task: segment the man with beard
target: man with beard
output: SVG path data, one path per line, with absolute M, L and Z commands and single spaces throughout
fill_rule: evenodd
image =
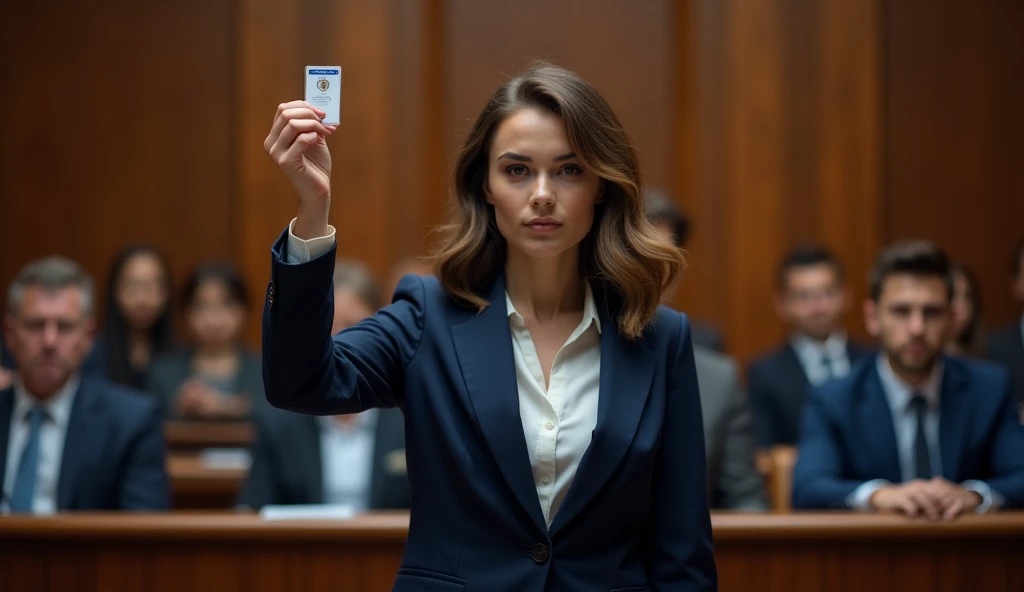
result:
M 880 342 L 882 352 L 855 365 L 848 377 L 823 385 L 811 393 L 805 418 L 793 486 L 793 507 L 805 509 L 833 509 L 846 508 L 902 512 L 908 516 L 950 520 L 963 513 L 1024 506 L 1024 429 L 1015 417 L 1007 370 L 991 363 L 946 357 L 942 352 L 949 325 L 953 283 L 950 262 L 944 253 L 927 241 L 896 244 L 882 253 L 871 276 L 871 298 L 863 305 L 867 328 Z
M 158 406 L 151 396 L 82 373 L 82 364 L 92 345 L 95 326 L 92 281 L 78 265 L 64 258 L 51 257 L 27 265 L 8 289 L 5 337 L 17 367 L 13 386 L 0 391 L 0 512 L 46 514 L 67 510 L 161 510 L 169 507 L 170 494 L 165 465 L 165 448 Z

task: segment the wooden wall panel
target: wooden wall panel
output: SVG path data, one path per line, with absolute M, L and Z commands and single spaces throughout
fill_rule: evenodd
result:
M 6 5 L 0 23 L 0 130 L 0 285 L 6 286 L 25 262 L 54 252 L 75 258 L 94 274 L 102 287 L 110 259 L 126 242 L 143 241 L 165 250 L 179 278 L 203 257 L 228 257 L 233 226 L 230 222 L 231 170 L 232 4 L 189 0 L 174 3 L 79 3 L 54 9 L 51 5 L 25 2 Z
M 745 360 L 783 339 L 786 331 L 776 319 L 772 303 L 777 263 L 788 249 L 797 243 L 816 242 L 832 247 L 848 266 L 855 302 L 864 295 L 863 279 L 877 248 L 877 229 L 881 214 L 881 141 L 879 7 L 875 2 L 776 0 L 755 3 L 696 0 L 677 16 L 682 41 L 676 49 L 691 87 L 680 89 L 693 111 L 677 129 L 677 141 L 694 162 L 681 168 L 695 177 L 675 179 L 698 225 L 693 246 L 695 265 L 689 286 L 683 288 L 684 308 L 718 322 L 733 353 Z M 846 327 L 856 337 L 864 334 L 859 314 L 849 314 Z
M 1014 242 L 1024 237 L 1024 177 L 1020 174 L 1024 131 L 1024 44 L 1020 41 L 1024 23 L 1024 4 L 1010 0 L 932 2 L 927 0 L 887 2 L 885 24 L 886 64 L 887 176 L 886 239 L 923 238 L 934 239 L 974 270 L 980 281 L 988 323 L 1004 323 L 1020 316 L 1020 304 L 1013 302 L 1009 290 L 1009 259 Z

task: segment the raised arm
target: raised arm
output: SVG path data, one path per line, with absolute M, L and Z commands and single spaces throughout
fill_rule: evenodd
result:
M 330 332 L 333 316 L 333 274 L 335 258 L 334 229 L 329 226 L 331 156 L 324 139 L 337 128 L 320 123 L 321 112 L 300 101 L 280 105 L 264 148 L 290 180 L 299 195 L 297 216 L 273 246 L 271 280 L 264 304 L 262 346 L 264 387 L 268 401 L 277 408 L 309 414 L 338 414 L 359 412 L 369 408 L 400 406 L 406 366 L 416 352 L 423 330 L 424 289 L 420 279 L 410 278 L 400 283 L 393 304 L 332 339 Z

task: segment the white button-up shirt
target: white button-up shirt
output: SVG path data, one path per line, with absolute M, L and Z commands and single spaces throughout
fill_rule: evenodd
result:
M 33 407 L 39 405 L 47 412 L 40 429 L 39 453 L 36 480 L 32 504 L 32 514 L 54 514 L 57 508 L 57 490 L 66 434 L 70 419 L 73 401 L 79 386 L 79 377 L 73 376 L 62 389 L 47 401 L 41 402 L 27 392 L 20 378 L 14 383 L 15 399 L 11 420 L 7 452 L 6 467 L 3 484 L 3 502 L 0 508 L 5 512 L 9 510 L 9 503 L 22 455 L 30 434 L 30 426 L 26 416 Z

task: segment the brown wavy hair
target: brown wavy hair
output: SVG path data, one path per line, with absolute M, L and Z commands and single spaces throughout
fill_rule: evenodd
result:
M 541 108 L 561 117 L 569 144 L 580 160 L 601 178 L 602 195 L 595 207 L 594 224 L 580 245 L 580 275 L 599 289 L 617 322 L 618 332 L 627 339 L 636 339 L 653 320 L 663 291 L 685 270 L 686 262 L 683 251 L 661 239 L 645 216 L 639 161 L 628 136 L 605 100 L 590 84 L 569 70 L 547 63 L 538 63 L 499 87 L 475 122 L 457 160 L 454 172 L 454 198 L 457 214 L 452 222 L 440 228 L 440 238 L 433 256 L 436 274 L 451 297 L 463 303 L 483 309 L 490 305 L 484 296 L 504 267 L 508 244 L 497 228 L 493 206 L 487 203 L 483 189 L 488 173 L 489 152 L 497 129 L 504 120 L 523 108 Z

